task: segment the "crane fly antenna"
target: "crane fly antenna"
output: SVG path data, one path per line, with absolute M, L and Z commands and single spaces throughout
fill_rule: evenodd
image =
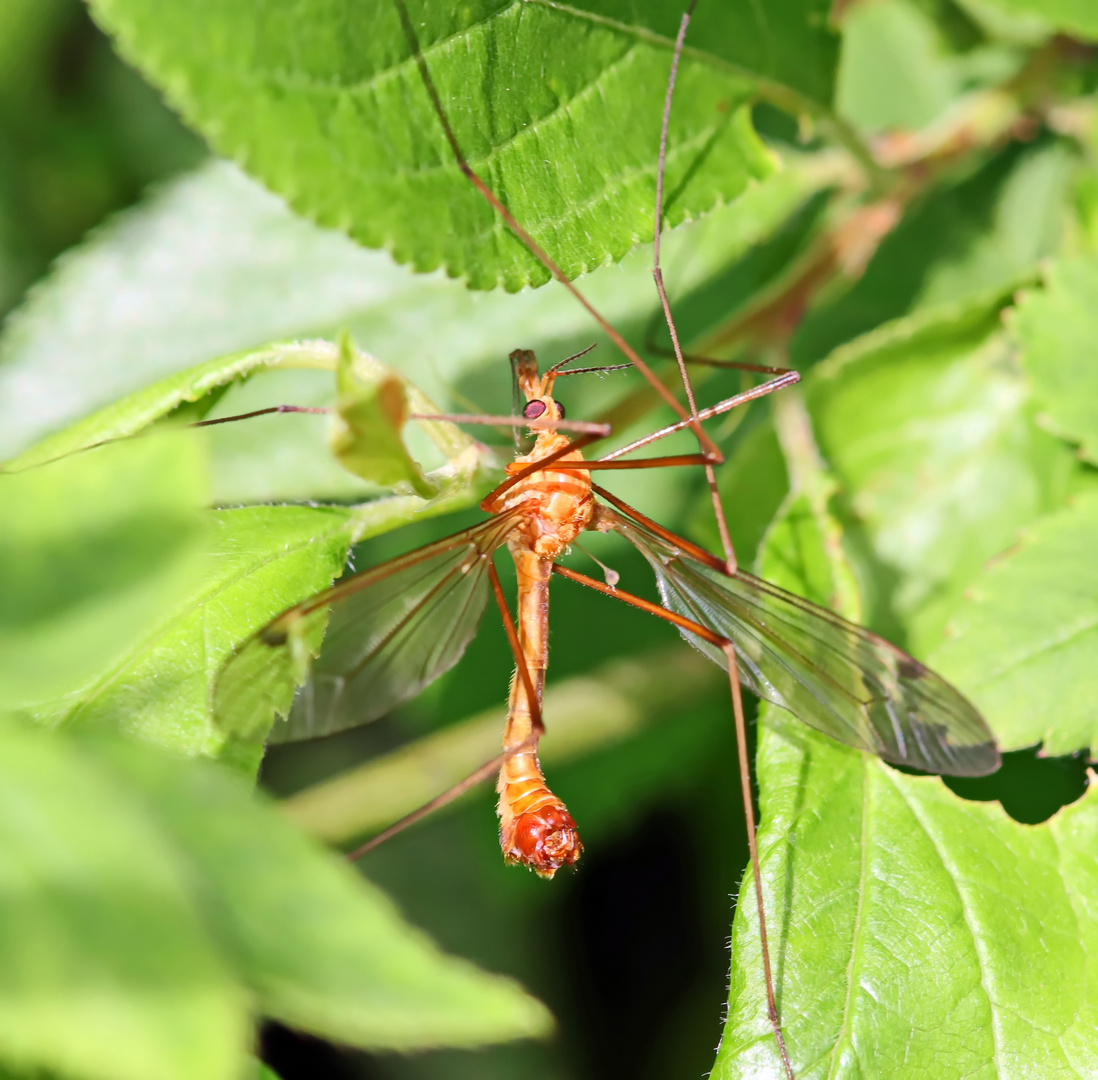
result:
M 594 373 L 605 373 L 613 371 L 631 369 L 634 365 L 626 363 L 627 364 L 604 365 L 575 369 L 557 370 L 556 374 L 558 378 L 567 375 Z M 691 421 L 686 419 L 683 423 L 688 426 Z
M 547 370 L 546 375 L 555 374 L 558 378 L 567 375 L 594 373 L 602 373 L 613 371 L 630 369 L 634 366 L 630 363 L 609 365 L 603 365 L 574 369 L 565 369 L 565 365 L 591 352 L 596 347 L 597 342 L 587 348 L 555 364 Z M 688 419 L 683 423 L 689 423 Z
M 560 369 L 574 360 L 578 359 L 586 355 L 596 348 L 598 343 L 596 342 L 581 351 L 571 355 L 551 366 L 544 374 L 547 375 L 555 373 L 561 373 Z

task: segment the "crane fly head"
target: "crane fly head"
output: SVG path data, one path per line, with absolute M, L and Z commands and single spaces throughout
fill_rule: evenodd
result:
M 517 349 L 510 354 L 516 386 L 525 398 L 525 404 L 522 410 L 523 417 L 529 421 L 546 420 L 562 420 L 566 417 L 564 407 L 551 396 L 557 372 L 552 368 L 541 376 L 534 351 Z

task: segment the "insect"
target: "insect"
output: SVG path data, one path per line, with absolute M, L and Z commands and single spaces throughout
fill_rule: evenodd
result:
M 396 0 L 406 35 L 447 140 L 463 172 L 528 248 L 572 291 L 629 361 L 679 415 L 679 421 L 600 458 L 585 461 L 583 453 L 604 431 L 566 420 L 554 393 L 556 379 L 578 372 L 565 360 L 541 372 L 532 352 L 512 353 L 513 377 L 524 401 L 520 416 L 508 420 L 536 434 L 534 448 L 507 467 L 507 477 L 481 503 L 489 518 L 477 525 L 350 577 L 280 615 L 245 643 L 218 677 L 218 700 L 227 703 L 244 694 L 272 651 L 287 651 L 308 682 L 288 720 L 288 734 L 319 734 L 382 715 L 449 669 L 461 657 L 491 599 L 497 604 L 516 661 L 501 755 L 461 784 L 370 842 L 370 847 L 436 805 L 497 770 L 502 856 L 548 878 L 580 858 L 582 846 L 576 824 L 541 772 L 536 750 L 544 725 L 540 708 L 548 658 L 548 590 L 552 575 L 563 576 L 665 620 L 728 673 L 771 1024 L 787 1076 L 794 1076 L 782 1034 L 768 952 L 765 903 L 757 853 L 741 684 L 825 734 L 894 763 L 952 775 L 983 775 L 999 767 L 999 749 L 981 716 L 956 689 L 895 646 L 826 610 L 758 579 L 736 565 L 712 471 L 722 457 L 701 422 L 797 381 L 797 372 L 778 372 L 767 382 L 701 411 L 696 405 L 659 269 L 663 168 L 671 94 L 689 16 L 684 16 L 673 56 L 661 138 L 655 233 L 656 282 L 689 405 L 684 407 L 613 327 L 594 310 L 466 162 L 449 124 L 406 11 Z M 605 470 L 702 466 L 712 491 L 724 553 L 716 556 L 663 528 L 593 481 L 592 473 Z M 560 565 L 558 558 L 587 530 L 618 533 L 637 548 L 655 572 L 662 606 Z M 698 438 L 698 453 L 636 459 L 626 456 L 684 428 Z M 516 562 L 519 618 L 513 620 L 493 559 L 504 546 Z

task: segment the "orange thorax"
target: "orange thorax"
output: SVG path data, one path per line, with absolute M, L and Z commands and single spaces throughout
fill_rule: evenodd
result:
M 547 559 L 556 559 L 590 522 L 594 510 L 589 473 L 564 471 L 550 467 L 521 480 L 506 496 L 505 507 L 522 506 L 523 512 L 519 519 L 512 543 Z M 545 458 L 568 443 L 568 439 L 559 433 L 544 431 L 539 434 L 531 454 L 517 457 L 507 468 L 509 475 L 519 472 L 529 464 Z M 583 455 L 579 450 L 562 456 L 561 461 L 583 461 Z

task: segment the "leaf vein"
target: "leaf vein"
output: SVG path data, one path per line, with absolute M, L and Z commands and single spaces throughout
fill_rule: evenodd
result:
M 972 938 L 973 948 L 980 974 L 980 985 L 985 995 L 991 1015 L 992 1063 L 998 1076 L 1000 1072 L 1000 1046 L 1002 1035 L 1000 1029 L 1000 1009 L 991 992 L 988 972 L 989 962 L 982 948 L 982 942 L 964 893 L 960 885 L 960 876 L 948 858 L 937 837 L 924 819 L 915 802 L 910 799 L 899 779 L 900 774 L 895 774 L 883 764 L 881 770 L 893 785 L 930 842 L 941 863 L 947 877 L 955 890 L 966 926 Z
M 851 1035 L 851 1013 L 853 1006 L 854 974 L 860 951 L 860 938 L 864 923 L 863 919 L 868 865 L 867 850 L 868 846 L 869 804 L 869 780 L 866 772 L 864 755 L 861 764 L 863 796 L 862 800 L 861 851 L 858 892 L 851 942 L 851 953 L 846 973 L 847 987 L 841 1024 L 831 1049 L 827 1055 L 829 1059 L 828 1080 L 834 1077 L 839 1063 L 841 1044 L 845 1037 L 853 1043 Z

